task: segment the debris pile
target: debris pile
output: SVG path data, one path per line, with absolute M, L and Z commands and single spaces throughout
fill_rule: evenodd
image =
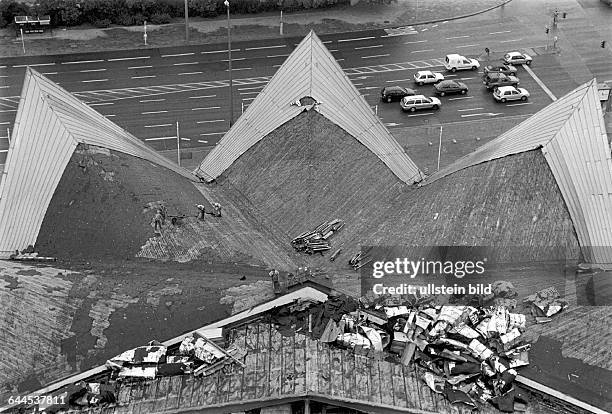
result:
M 359 269 L 372 261 L 372 259 L 368 254 L 371 249 L 370 247 L 369 249 L 363 250 L 357 253 L 349 260 L 349 264 L 355 271 Z
M 527 297 L 522 301 L 525 303 L 531 304 L 531 312 L 537 323 L 546 323 L 551 321 L 550 317 L 560 312 L 568 306 L 567 302 L 560 299 L 560 295 L 555 287 L 550 287 Z
M 319 253 L 323 254 L 323 252 L 331 249 L 331 246 L 328 240 L 332 235 L 343 227 L 345 223 L 339 219 L 334 219 L 334 220 L 322 223 L 313 230 L 303 233 L 291 241 L 292 246 L 299 252 L 305 252 L 309 254 Z

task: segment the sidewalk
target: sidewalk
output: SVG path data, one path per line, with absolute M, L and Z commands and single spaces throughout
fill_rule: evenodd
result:
M 354 6 L 341 6 L 329 9 L 318 9 L 283 14 L 283 36 L 288 37 L 302 37 L 312 29 L 319 34 L 348 32 L 390 27 L 422 24 L 460 18 L 485 12 L 508 3 L 513 0 L 473 0 L 469 2 L 449 2 L 445 0 L 397 0 L 389 4 L 358 4 Z M 143 48 L 143 26 L 102 28 L 92 28 L 56 29 L 51 36 L 25 37 L 26 55 L 35 55 L 88 52 Z M 232 25 L 232 41 L 274 38 L 280 37 L 280 13 L 263 13 L 256 15 L 233 15 L 231 19 Z M 215 43 L 225 42 L 227 38 L 227 22 L 224 15 L 214 19 L 190 18 L 190 44 Z M 147 25 L 148 48 L 154 48 L 185 45 L 185 30 L 183 22 L 179 20 L 174 23 L 159 26 Z M 24 56 L 20 39 L 16 38 L 12 30 L 5 29 L 0 32 L 0 56 Z

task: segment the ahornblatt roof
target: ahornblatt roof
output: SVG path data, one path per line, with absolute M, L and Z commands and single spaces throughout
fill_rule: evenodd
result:
M 607 267 L 612 267 L 612 159 L 610 146 L 608 142 L 595 79 L 577 88 L 510 130 L 447 167 L 426 178 L 420 185 L 427 185 L 441 178 L 468 167 L 510 155 L 537 149 L 541 150 L 555 178 L 575 227 L 579 242 L 586 261 Z
M 422 179 L 422 173 L 391 135 L 379 118 L 372 112 L 371 108 L 315 33 L 311 31 L 301 42 L 278 70 L 266 86 L 214 149 L 207 156 L 196 171 L 197 175 L 209 181 L 218 177 L 239 157 L 268 134 L 300 113 L 304 108 L 290 104 L 304 97 L 311 97 L 321 104 L 315 106 L 320 113 L 345 130 L 381 159 L 399 179 L 410 184 Z
M 7 257 L 16 250 L 20 250 L 35 242 L 49 204 L 66 166 L 78 144 L 90 144 L 117 151 L 140 158 L 169 169 L 192 180 L 196 178 L 147 146 L 141 141 L 109 120 L 33 69 L 28 68 L 26 74 L 6 162 L 0 180 L 0 257 Z

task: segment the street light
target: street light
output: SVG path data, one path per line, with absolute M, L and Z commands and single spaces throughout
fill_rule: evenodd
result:
M 232 84 L 232 69 L 231 46 L 231 33 L 230 10 L 230 1 L 226 0 L 223 2 L 227 9 L 227 22 L 228 44 L 228 54 L 229 88 L 229 98 L 230 116 L 229 123 L 230 129 L 233 124 L 233 98 L 232 93 L 233 89 Z
M 185 40 L 187 44 L 189 41 L 189 32 L 188 13 L 188 0 L 184 0 L 184 5 L 185 25 Z

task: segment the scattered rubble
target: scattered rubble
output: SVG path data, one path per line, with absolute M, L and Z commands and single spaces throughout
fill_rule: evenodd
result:
M 560 312 L 568 306 L 567 302 L 559 299 L 560 295 L 554 286 L 537 292 L 534 294 L 529 296 L 522 301 L 525 303 L 531 303 L 531 312 L 538 323 L 543 323 L 550 322 L 550 317 Z
M 368 256 L 369 251 L 370 253 L 371 248 L 368 248 L 370 249 L 363 250 L 355 254 L 348 262 L 355 271 L 359 270 L 359 269 L 372 261 L 372 258 Z
M 291 241 L 292 246 L 298 251 L 309 253 L 307 254 L 322 253 L 332 248 L 328 240 L 332 235 L 343 227 L 345 223 L 339 219 L 334 219 L 334 220 L 323 223 L 315 228 L 314 230 L 303 233 Z

